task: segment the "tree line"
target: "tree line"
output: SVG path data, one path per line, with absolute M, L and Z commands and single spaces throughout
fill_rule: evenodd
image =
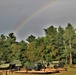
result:
M 22 40 L 19 42 L 16 41 L 17 38 L 16 37 L 14 34 L 15 33 L 10 33 L 6 36 L 3 34 L 0 35 L 0 64 L 1 62 L 1 61 L 12 62 L 14 60 L 18 60 L 23 61 L 21 62 L 25 65 L 28 62 L 32 62 L 45 61 L 50 62 L 54 60 L 62 61 L 66 64 L 70 64 L 71 65 L 74 63 L 76 63 L 76 57 L 75 59 L 76 53 L 76 28 L 73 27 L 73 24 L 72 26 L 69 22 L 65 28 L 64 28 L 60 26 L 57 28 L 53 26 L 54 25 L 47 27 L 49 28 L 44 29 L 45 35 L 44 37 L 39 37 L 37 38 L 33 35 L 28 36 L 28 38 L 26 40 L 29 42 L 27 43 L 26 41 Z

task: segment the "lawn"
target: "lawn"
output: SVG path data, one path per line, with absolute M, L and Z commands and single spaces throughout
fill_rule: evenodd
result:
M 76 75 L 76 68 L 68 68 L 67 71 L 60 71 L 59 73 L 51 74 L 54 75 Z
M 67 71 L 60 71 L 59 73 L 49 74 L 21 74 L 17 73 L 19 74 L 15 73 L 9 73 L 9 72 L 6 74 L 6 72 L 3 72 L 3 75 L 71 75 L 76 75 L 76 68 L 67 68 Z

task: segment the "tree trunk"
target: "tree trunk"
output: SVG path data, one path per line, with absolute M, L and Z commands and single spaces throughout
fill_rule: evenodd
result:
M 70 65 L 72 65 L 72 52 L 70 52 Z
M 66 53 L 65 59 L 65 63 L 67 66 L 67 54 L 69 53 Z M 63 42 L 65 47 L 65 51 L 66 49 L 67 50 L 66 45 L 64 40 Z M 66 51 L 66 52 L 67 52 L 67 51 Z
M 67 54 L 66 56 L 66 66 L 67 64 Z
M 69 43 L 70 49 L 70 65 L 72 65 L 72 47 L 71 43 Z

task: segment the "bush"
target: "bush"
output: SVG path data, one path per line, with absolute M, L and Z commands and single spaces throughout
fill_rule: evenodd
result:
M 26 62 L 25 64 L 24 62 L 24 67 L 26 67 L 30 65 L 30 62 Z
M 76 64 L 76 59 L 73 59 L 73 64 Z

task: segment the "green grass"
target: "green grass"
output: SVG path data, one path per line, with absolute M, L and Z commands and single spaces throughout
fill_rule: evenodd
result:
M 49 74 L 20 74 L 18 73 L 19 74 L 15 73 L 9 73 L 8 71 L 7 75 L 76 75 L 76 68 L 67 68 L 67 71 L 60 71 L 59 73 Z M 6 75 L 6 72 L 3 72 L 3 75 Z
M 60 71 L 59 73 L 51 74 L 54 75 L 76 75 L 76 68 L 68 68 L 67 71 Z

